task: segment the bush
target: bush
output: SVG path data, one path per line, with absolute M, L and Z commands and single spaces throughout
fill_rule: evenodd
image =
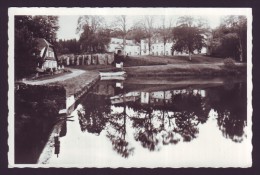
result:
M 224 65 L 228 68 L 234 68 L 235 66 L 235 60 L 231 58 L 228 58 L 224 59 Z

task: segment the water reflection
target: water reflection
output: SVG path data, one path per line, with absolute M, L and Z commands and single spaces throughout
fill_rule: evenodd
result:
M 84 109 L 79 110 L 78 113 L 80 125 L 83 132 L 87 130 L 89 133 L 93 133 L 94 134 L 99 135 L 101 131 L 105 128 L 108 116 L 111 110 L 110 109 L 110 103 L 108 99 L 103 95 L 95 94 L 89 94 L 82 103 L 84 107 Z M 92 100 L 87 100 L 87 99 L 91 99 Z
M 232 85 L 225 86 L 194 88 L 190 87 L 180 88 L 173 87 L 162 90 L 153 86 L 150 90 L 141 86 L 137 85 L 129 87 L 122 82 L 110 81 L 102 81 L 97 85 L 95 89 L 84 98 L 81 103 L 84 106 L 78 110 L 79 121 L 81 130 L 98 135 L 102 132 L 106 132 L 106 136 L 110 141 L 114 150 L 120 155 L 125 158 L 134 155 L 135 148 L 132 138 L 144 148 L 153 151 L 160 151 L 164 145 L 175 145 L 181 142 L 190 142 L 198 137 L 200 133 L 200 127 L 207 122 L 210 111 L 214 110 L 218 114 L 216 118 L 217 124 L 224 137 L 235 142 L 242 142 L 245 136 L 244 129 L 246 125 L 246 83 L 237 83 Z
M 209 97 L 211 101 L 210 102 L 212 108 L 218 113 L 218 117 L 217 120 L 219 128 L 222 132 L 224 137 L 228 138 L 235 142 L 242 142 L 244 137 L 244 127 L 248 124 L 246 123 L 247 115 L 247 110 L 246 108 L 247 104 L 246 97 L 247 99 L 246 87 L 245 85 L 240 83 L 241 84 L 232 85 L 235 87 L 231 88 L 227 88 L 225 86 L 224 89 L 220 87 L 213 89 L 210 90 L 210 95 Z
M 123 108 L 123 112 L 121 113 L 117 112 L 112 114 L 111 113 L 108 122 L 107 133 L 106 137 L 107 136 L 111 142 L 114 150 L 119 154 L 126 158 L 130 155 L 133 154 L 134 148 L 130 146 L 128 141 L 126 139 L 126 117 L 130 117 L 126 114 L 126 105 L 124 105 Z

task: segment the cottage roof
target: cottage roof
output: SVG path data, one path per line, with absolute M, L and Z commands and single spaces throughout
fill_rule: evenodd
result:
M 51 44 L 46 40 L 42 38 L 37 38 L 36 40 L 37 44 L 37 48 L 41 50 L 42 48 L 50 46 L 52 47 L 54 45 Z
M 46 60 L 57 60 L 57 57 L 55 51 L 54 46 L 51 44 L 46 40 L 42 38 L 37 38 L 36 41 L 37 42 L 37 46 L 36 46 L 41 52 L 41 57 L 45 59 Z M 51 51 L 55 53 L 54 54 L 53 56 L 48 56 L 50 55 L 46 54 L 47 51 Z

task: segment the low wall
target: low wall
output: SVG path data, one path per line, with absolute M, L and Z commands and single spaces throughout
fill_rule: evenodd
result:
M 105 53 L 103 54 L 83 54 L 79 55 L 69 54 L 62 55 L 58 57 L 59 63 L 59 64 L 67 66 L 87 65 L 93 65 L 102 64 L 109 65 L 107 64 L 112 64 L 114 60 L 114 53 Z

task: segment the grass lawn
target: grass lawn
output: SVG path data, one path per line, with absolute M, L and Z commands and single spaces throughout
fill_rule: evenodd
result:
M 124 67 L 143 66 L 166 65 L 169 64 L 201 64 L 201 63 L 205 64 L 218 63 L 222 63 L 223 59 L 221 58 L 211 57 L 200 55 L 193 55 L 191 60 L 190 62 L 188 56 L 130 56 L 124 59 Z M 115 67 L 114 65 L 81 65 L 77 66 L 70 66 L 68 67 L 78 69 L 85 70 L 98 70 Z
M 135 66 L 156 65 L 177 64 L 198 64 L 202 63 L 206 64 L 215 63 L 219 63 L 223 62 L 223 59 L 221 58 L 212 57 L 201 55 L 194 55 L 193 54 L 191 62 L 188 57 L 189 56 L 131 56 L 126 59 L 125 58 L 125 62 L 124 66 L 126 67 Z
M 57 82 L 50 84 L 53 85 L 59 85 L 63 86 L 66 90 L 66 95 L 67 97 L 71 95 L 73 95 L 78 92 L 82 90 L 82 88 L 86 86 L 90 83 L 95 79 L 99 77 L 99 76 L 98 72 L 94 71 L 86 71 L 86 72 L 76 77 L 62 81 Z
M 224 59 L 221 58 L 211 57 L 203 55 L 193 55 L 190 62 L 188 56 L 130 56 L 125 59 L 124 64 L 124 68 L 128 76 L 163 76 L 182 75 L 186 76 L 191 75 L 208 75 L 212 76 L 217 75 L 235 75 L 246 74 L 246 63 L 239 64 L 238 62 L 235 67 L 231 68 L 226 67 L 223 63 Z M 73 68 L 92 71 L 96 71 L 100 70 L 115 67 L 112 65 L 82 65 L 78 66 L 74 66 Z
M 70 66 L 70 68 L 78 69 L 85 70 L 90 70 L 88 71 L 96 70 L 96 71 L 108 68 L 112 68 L 115 66 L 109 65 L 79 65 L 77 66 Z
M 36 78 L 35 77 L 31 78 L 28 78 L 28 80 L 37 81 L 39 81 L 51 79 L 62 76 L 66 74 L 70 74 L 72 72 L 68 70 L 65 70 L 65 71 L 61 73 L 53 74 L 53 75 L 49 73 L 50 74 L 45 74 L 40 76 Z
M 232 68 L 228 68 L 222 64 L 218 63 L 219 64 L 170 64 L 166 65 L 148 66 L 127 67 L 125 68 L 125 72 L 126 70 L 128 76 L 178 76 L 199 75 L 207 75 L 211 76 L 220 75 L 235 75 L 246 74 L 246 66 L 245 64 L 241 65 L 236 65 L 236 66 Z

